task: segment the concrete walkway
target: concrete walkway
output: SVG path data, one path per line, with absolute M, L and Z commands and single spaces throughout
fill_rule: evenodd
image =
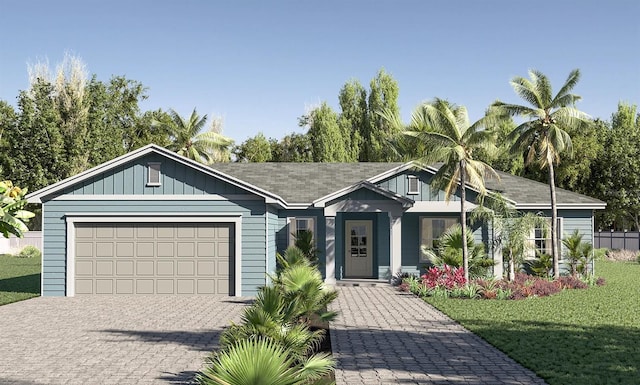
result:
M 32 385 L 41 384 L 190 384 L 196 372 L 200 370 L 206 356 L 217 347 L 220 334 L 232 320 L 238 322 L 246 299 L 223 296 L 178 297 L 174 296 L 137 297 L 40 297 L 0 307 L 0 384 Z
M 338 319 L 330 324 L 333 355 L 337 359 L 336 385 L 385 384 L 467 384 L 471 385 L 492 384 L 546 384 L 543 380 L 449 318 L 412 294 L 402 293 L 387 285 L 374 286 L 336 286 L 339 296 L 330 309 L 340 312 Z

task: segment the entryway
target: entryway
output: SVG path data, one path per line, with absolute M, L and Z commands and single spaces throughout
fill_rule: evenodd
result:
M 345 278 L 373 278 L 373 220 L 345 220 Z

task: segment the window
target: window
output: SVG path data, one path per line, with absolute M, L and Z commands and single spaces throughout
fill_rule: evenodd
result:
M 529 257 L 535 257 L 537 253 L 552 255 L 552 246 L 550 233 L 551 231 L 551 218 L 546 218 L 547 224 L 546 228 L 538 227 L 532 230 L 529 240 L 531 247 L 530 251 L 527 253 Z M 558 218 L 557 230 L 558 248 L 559 252 L 562 252 L 561 248 L 562 246 L 561 242 L 562 226 L 562 218 Z
M 420 217 L 420 256 L 421 262 L 425 262 L 425 256 L 422 250 L 423 246 L 427 248 L 432 249 L 436 247 L 436 241 L 445 231 L 447 229 L 455 224 L 459 223 L 459 218 L 454 217 L 444 218 Z
M 314 244 L 315 242 L 315 222 L 314 218 L 304 217 L 289 218 L 289 246 L 294 245 L 296 237 L 303 231 L 311 231 L 314 237 Z
M 414 194 L 419 194 L 419 181 L 417 177 L 415 176 L 408 176 L 408 185 L 407 194 L 416 195 Z
M 161 184 L 161 164 L 159 163 L 148 163 L 147 172 L 147 186 L 160 186 Z

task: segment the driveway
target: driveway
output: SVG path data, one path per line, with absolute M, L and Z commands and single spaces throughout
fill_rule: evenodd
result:
M 242 308 L 248 299 L 222 296 L 214 297 L 94 297 L 69 298 L 61 297 L 40 297 L 0 307 L 0 384 L 185 384 L 190 382 L 210 351 L 216 348 L 221 331 L 232 321 L 239 321 Z
M 337 385 L 406 384 L 437 384 L 496 385 L 500 384 L 523 385 L 546 384 L 539 377 L 423 301 L 412 294 L 399 292 L 387 284 L 379 286 L 338 286 L 339 297 L 331 306 L 331 310 L 339 311 L 338 319 L 330 324 L 333 355 L 337 359 L 336 380 Z

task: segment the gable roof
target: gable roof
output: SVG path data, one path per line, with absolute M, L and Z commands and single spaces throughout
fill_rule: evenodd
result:
M 440 165 L 422 167 L 413 162 L 403 163 L 364 162 L 358 163 L 219 163 L 210 167 L 177 154 L 160 146 L 151 144 L 119 157 L 76 175 L 27 195 L 28 202 L 41 202 L 42 198 L 59 192 L 70 186 L 150 153 L 156 153 L 186 165 L 206 174 L 239 187 L 264 198 L 267 203 L 275 203 L 285 207 L 303 208 L 312 205 L 320 206 L 330 200 L 361 188 L 366 188 L 401 203 L 405 206 L 410 205 L 409 199 L 375 185 L 375 183 L 408 170 L 417 168 L 434 174 Z M 549 209 L 549 188 L 546 184 L 498 171 L 501 180 L 490 179 L 486 181 L 486 186 L 490 191 L 499 192 L 521 209 Z M 556 192 L 558 205 L 563 208 L 576 208 L 601 209 L 606 206 L 604 202 L 584 195 L 557 188 Z
M 267 203 L 285 203 L 282 198 L 257 186 L 254 186 L 242 180 L 239 180 L 222 172 L 213 169 L 203 164 L 187 158 L 165 148 L 154 144 L 150 144 L 85 171 L 31 193 L 24 197 L 31 203 L 41 203 L 42 198 L 62 191 L 68 187 L 84 181 L 103 172 L 108 171 L 123 164 L 127 163 L 151 153 L 155 153 L 183 164 L 194 169 L 241 188 L 264 198 Z

